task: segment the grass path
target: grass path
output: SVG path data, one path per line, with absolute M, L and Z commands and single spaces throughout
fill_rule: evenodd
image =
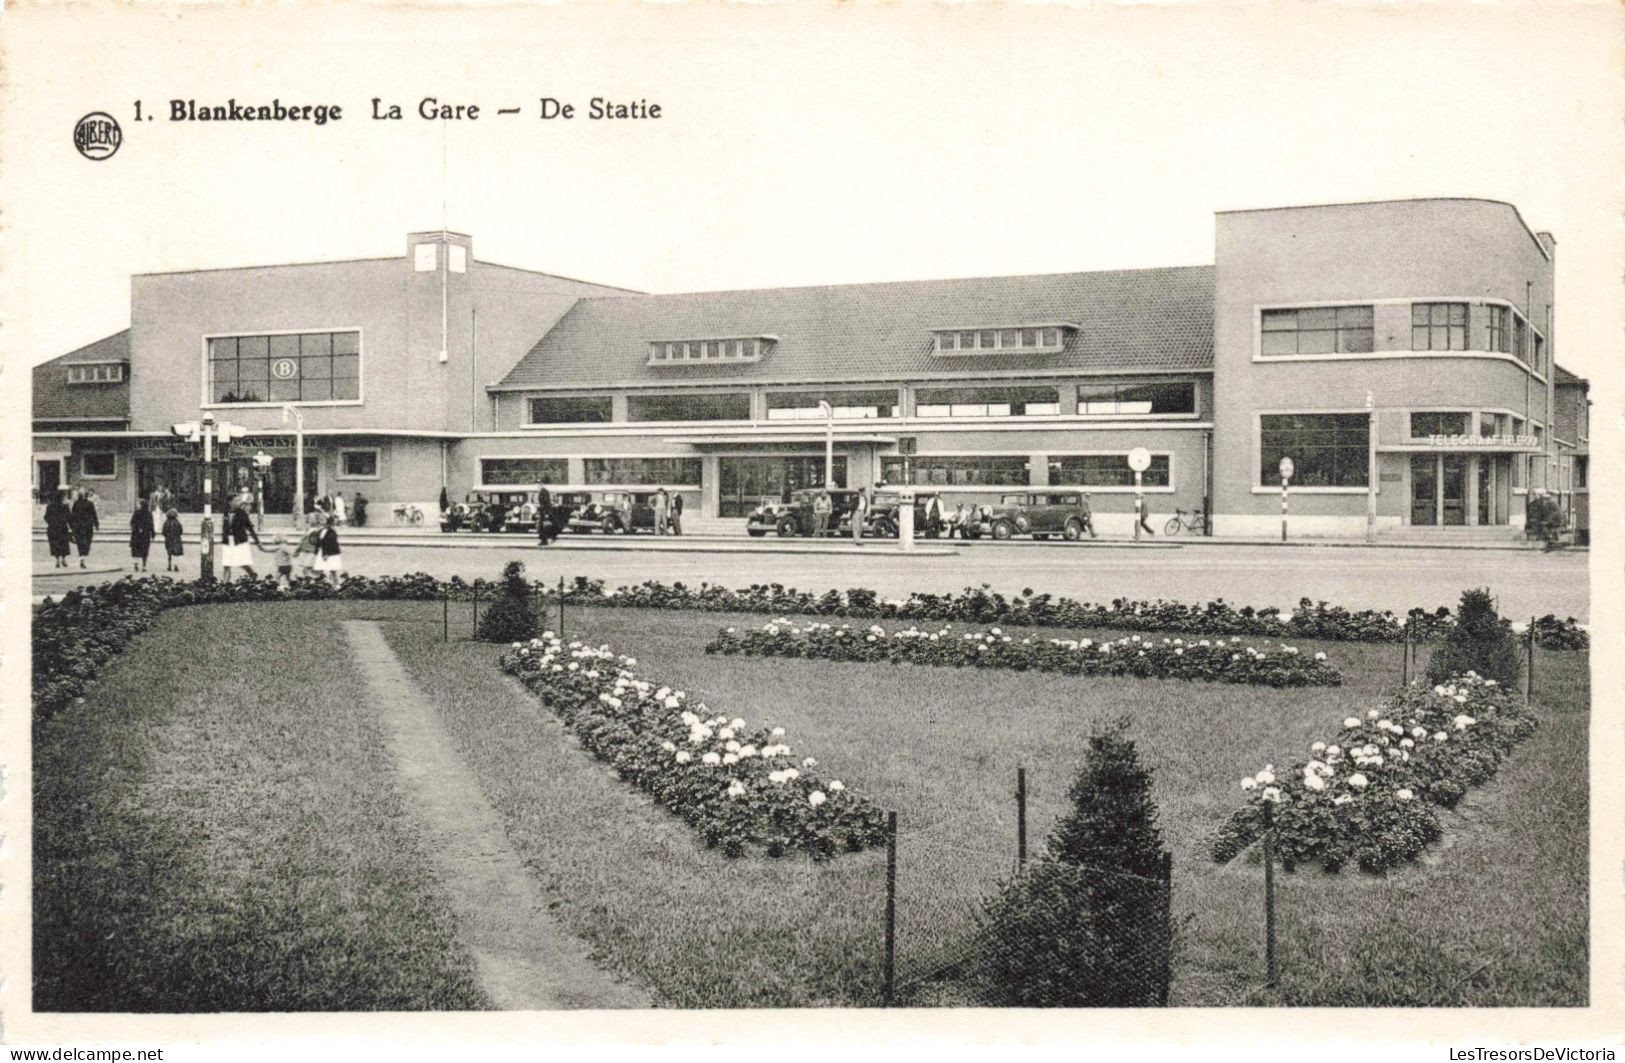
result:
M 498 817 L 473 776 L 451 745 L 436 711 L 408 677 L 374 621 L 347 620 L 341 625 L 370 697 L 382 719 L 391 756 L 399 774 L 409 810 L 428 835 L 426 847 L 457 920 L 459 937 L 473 955 L 478 982 L 497 1008 L 516 1010 L 649 1006 L 646 994 L 616 981 L 592 963 L 581 943 L 555 926 L 546 899 L 507 840 Z

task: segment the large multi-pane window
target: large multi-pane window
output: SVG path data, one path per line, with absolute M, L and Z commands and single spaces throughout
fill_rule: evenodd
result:
M 1424 438 L 1435 435 L 1460 436 L 1469 434 L 1470 414 L 1466 412 L 1444 411 L 1419 411 L 1410 414 L 1410 438 Z
M 1297 487 L 1367 487 L 1369 480 L 1369 416 L 1364 413 L 1351 414 L 1266 414 L 1260 416 L 1260 484 L 1267 486 L 1279 485 L 1279 462 L 1284 457 L 1291 457 L 1295 467 L 1291 483 Z
M 1529 331 L 1526 323 L 1522 318 L 1515 315 L 1513 321 L 1513 352 L 1518 359 L 1527 363 L 1529 359 L 1528 340 Z
M 360 398 L 360 335 L 358 331 L 216 337 L 208 340 L 209 392 L 212 403 L 310 402 L 353 401 Z
M 769 420 L 822 420 L 825 416 L 819 405 L 820 401 L 828 402 L 834 419 L 870 419 L 898 417 L 898 393 L 896 389 L 821 392 L 774 392 L 767 395 L 767 416 Z
M 1118 454 L 1052 455 L 1049 459 L 1049 484 L 1057 486 L 1063 485 L 1101 488 L 1134 486 L 1134 476 L 1125 452 Z M 1142 485 L 1149 487 L 1171 487 L 1170 455 L 1164 454 L 1153 454 L 1149 468 L 1142 474 Z
M 487 485 L 537 485 L 562 484 L 568 481 L 567 462 L 562 458 L 485 458 L 480 460 L 481 477 L 480 482 Z
M 1374 350 L 1373 308 L 1369 305 L 1263 310 L 1260 354 L 1267 356 L 1347 353 L 1368 353 Z
M 638 486 L 699 486 L 701 481 L 701 460 L 697 458 L 601 458 L 584 461 L 584 476 L 587 483 Z
M 1511 321 L 1512 313 L 1509 307 L 1494 305 L 1486 306 L 1488 317 L 1488 326 L 1487 349 L 1492 352 L 1511 353 Z
M 1016 386 L 1009 387 L 921 388 L 916 395 L 915 415 L 922 418 L 1045 416 L 1059 413 L 1059 390 L 1052 386 Z
M 546 396 L 530 398 L 529 403 L 529 423 L 538 424 L 569 423 L 599 423 L 612 421 L 612 399 L 608 396 Z
M 1188 415 L 1196 413 L 1196 385 L 1189 380 L 1146 383 L 1094 383 L 1079 385 L 1077 392 L 1079 415 L 1112 415 L 1159 416 Z
M 911 484 L 921 486 L 1026 486 L 1029 482 L 1028 459 L 1022 456 L 979 455 L 973 456 L 951 456 L 920 455 L 907 458 L 900 456 L 885 456 L 882 460 L 882 482 L 893 485 Z
M 1417 351 L 1434 350 L 1465 350 L 1467 345 L 1467 306 L 1463 303 L 1417 303 L 1412 305 L 1412 349 Z
M 750 397 L 747 393 L 698 393 L 675 395 L 633 395 L 627 399 L 628 417 L 629 421 L 692 421 L 749 420 L 751 416 Z

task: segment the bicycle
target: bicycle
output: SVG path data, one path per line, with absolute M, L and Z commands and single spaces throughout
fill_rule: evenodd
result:
M 1177 535 L 1182 529 L 1201 535 L 1209 535 L 1209 522 L 1207 514 L 1201 509 L 1189 511 L 1176 509 L 1175 516 L 1170 518 L 1165 524 L 1163 529 L 1166 536 Z M 1187 511 L 1189 515 L 1187 520 Z
M 424 514 L 420 507 L 413 504 L 398 504 L 393 507 L 393 515 L 396 525 L 404 524 L 421 525 L 424 520 Z

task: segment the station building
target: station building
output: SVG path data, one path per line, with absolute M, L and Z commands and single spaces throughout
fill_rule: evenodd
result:
M 1361 535 L 1372 518 L 1379 530 L 1521 527 L 1530 490 L 1552 492 L 1580 518 L 1588 473 L 1587 383 L 1555 365 L 1554 238 L 1531 231 L 1513 206 L 1479 199 L 1430 199 L 1217 213 L 1214 264 L 1154 269 L 652 295 L 478 261 L 467 235 L 415 232 L 398 258 L 139 275 L 131 279 L 131 328 L 34 368 L 34 486 L 88 485 L 115 511 L 163 483 L 187 510 L 201 510 L 201 463 L 169 427 L 208 412 L 249 432 L 226 453 L 215 479 L 222 496 L 252 482 L 255 454 L 270 458 L 262 493 L 268 513 L 293 510 L 295 433 L 302 423 L 308 493 L 365 493 L 380 524 L 399 503 L 434 512 L 440 496 L 508 485 L 681 490 L 690 526 L 730 528 L 764 496 L 823 482 L 828 445 L 838 485 L 911 484 L 966 503 L 1024 489 L 1087 489 L 1102 531 L 1128 531 L 1135 485 L 1125 455 L 1138 446 L 1153 454 L 1141 486 L 1154 519 L 1206 507 L 1218 534 L 1274 534 L 1280 523 L 1280 458 L 1294 459 L 1289 502 L 1294 535 Z

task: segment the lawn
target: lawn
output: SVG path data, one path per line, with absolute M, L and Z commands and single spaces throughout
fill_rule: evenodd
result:
M 434 704 L 562 924 L 589 943 L 598 961 L 648 987 L 663 1005 L 693 1007 L 868 1005 L 880 1002 L 885 875 L 882 852 L 832 859 L 726 858 L 584 751 L 547 710 L 495 667 L 500 647 L 469 642 L 463 609 L 444 643 L 438 603 L 317 602 L 172 610 L 105 670 L 84 701 L 35 730 L 36 1006 L 45 1011 L 483 1007 L 404 810 L 380 734 L 336 627 L 344 617 L 378 618 L 401 660 Z M 1281 986 L 1263 988 L 1261 871 L 1255 864 L 1213 865 L 1207 843 L 1242 797 L 1237 781 L 1268 762 L 1286 766 L 1398 679 L 1399 647 L 1299 642 L 1301 652 L 1327 651 L 1345 686 L 1288 690 L 1196 683 L 704 655 L 718 625 L 760 625 L 764 618 L 625 610 L 571 610 L 568 633 L 638 657 L 640 674 L 684 689 L 719 712 L 786 728 L 794 753 L 899 815 L 898 964 L 912 1003 L 960 1003 L 955 985 L 923 979 L 963 942 L 977 899 L 993 891 L 1015 863 L 1015 769 L 1028 769 L 1030 839 L 1035 852 L 1059 813 L 1093 727 L 1123 715 L 1149 767 L 1174 865 L 1174 908 L 1179 927 L 1172 1004 L 1582 1005 L 1587 1000 L 1587 655 L 1543 653 L 1540 665 L 1542 728 L 1447 821 L 1447 838 L 1421 863 L 1383 878 L 1303 872 L 1280 876 Z
M 1399 647 L 1302 642 L 1301 651 L 1325 650 L 1346 678 L 1343 688 L 1278 690 L 1212 684 L 705 656 L 703 646 L 720 624 L 759 625 L 761 617 L 577 609 L 568 633 L 638 657 L 640 674 L 674 685 L 721 712 L 785 728 L 794 751 L 899 815 L 898 965 L 905 980 L 927 973 L 961 941 L 976 900 L 996 888 L 1015 860 L 1015 769 L 1028 768 L 1030 837 L 1035 850 L 1058 815 L 1092 727 L 1123 715 L 1154 775 L 1163 828 L 1175 862 L 1175 913 L 1181 927 L 1172 1003 L 1190 1005 L 1260 1004 L 1579 1005 L 1587 999 L 1586 754 L 1588 695 L 1585 654 L 1544 654 L 1540 663 L 1544 725 L 1495 779 L 1446 818 L 1447 838 L 1424 863 L 1381 878 L 1306 872 L 1280 878 L 1281 985 L 1263 988 L 1261 871 L 1256 865 L 1213 866 L 1207 843 L 1242 796 L 1236 781 L 1268 762 L 1287 764 L 1399 679 Z M 634 793 L 579 747 L 554 719 L 493 667 L 497 648 L 439 639 L 438 624 L 391 625 L 390 637 L 415 678 L 446 711 L 455 739 L 502 816 L 516 847 L 559 899 L 558 916 L 593 944 L 603 962 L 637 978 L 675 1006 L 792 1006 L 875 1003 L 879 996 L 884 878 L 880 853 L 843 856 L 826 865 L 758 857 L 735 861 L 703 849 L 687 826 Z M 922 984 L 914 1000 L 951 1003 L 953 990 Z
M 403 808 L 376 718 L 358 709 L 362 687 L 335 632 L 335 609 L 294 604 L 189 608 L 169 612 L 107 668 L 82 701 L 34 730 L 34 999 L 36 1011 L 171 1011 L 480 1009 L 486 1007 L 412 832 L 402 822 Z

